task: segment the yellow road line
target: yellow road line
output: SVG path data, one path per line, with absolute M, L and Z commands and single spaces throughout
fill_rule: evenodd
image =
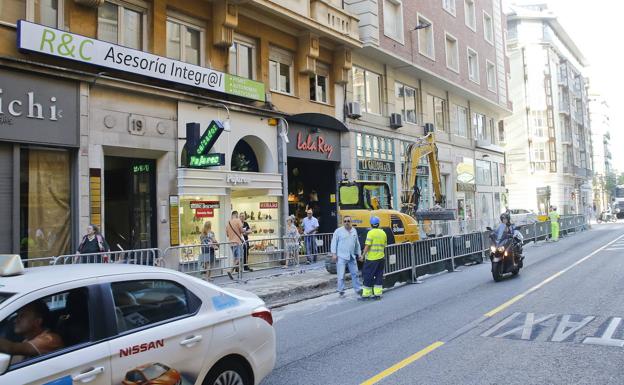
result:
M 425 356 L 436 349 L 444 345 L 444 342 L 438 341 L 425 348 L 390 367 L 360 384 L 361 385 L 371 385 L 375 384 L 394 373 L 408 365 L 416 361 Z
M 562 275 L 574 267 L 582 263 L 622 238 L 624 238 L 623 234 L 612 241 L 603 246 L 571 265 L 547 278 L 537 285 L 514 297 L 501 305 L 486 313 L 484 316 L 488 318 L 491 317 L 505 309 L 526 296 L 527 295 L 537 290 L 558 277 Z M 373 385 L 401 369 L 425 356 L 445 344 L 443 341 L 438 341 L 425 348 L 390 367 L 360 384 L 361 385 Z
M 571 269 L 587 260 L 592 257 L 619 240 L 624 237 L 624 235 L 622 235 L 584 257 L 562 270 L 552 275 L 541 282 L 522 293 L 514 297 L 508 301 L 499 306 L 492 310 L 484 314 L 484 316 L 489 318 L 503 310 L 524 297 L 529 294 L 539 289 L 550 282 L 562 275 Z
M 485 317 L 491 317 L 510 306 L 514 303 L 521 299 L 526 295 L 524 294 L 519 294 L 501 305 L 490 311 L 485 314 Z

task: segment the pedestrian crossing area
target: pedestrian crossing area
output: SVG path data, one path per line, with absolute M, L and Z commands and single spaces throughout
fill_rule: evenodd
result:
M 606 251 L 615 251 L 624 252 L 624 239 L 622 239 L 610 245 L 605 249 L 603 250 Z

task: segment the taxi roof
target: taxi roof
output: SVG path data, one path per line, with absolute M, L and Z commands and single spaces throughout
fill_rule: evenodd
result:
M 20 275 L 4 277 L 0 277 L 0 292 L 21 293 L 25 293 L 46 287 L 53 286 L 69 282 L 111 275 L 163 272 L 177 274 L 174 270 L 142 265 L 122 264 L 80 264 L 58 265 L 28 268 L 24 269 L 24 273 Z

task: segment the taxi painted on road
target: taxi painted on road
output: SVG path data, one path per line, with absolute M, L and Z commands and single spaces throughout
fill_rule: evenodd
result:
M 110 264 L 84 264 L 23 268 L 18 256 L 0 256 L 0 384 L 66 385 L 87 383 L 92 385 L 155 384 L 248 385 L 257 384 L 274 368 L 276 352 L 275 332 L 271 313 L 256 295 L 241 290 L 226 290 L 190 276 L 172 270 L 141 266 Z

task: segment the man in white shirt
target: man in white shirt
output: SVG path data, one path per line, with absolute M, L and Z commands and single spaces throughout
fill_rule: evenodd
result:
M 306 248 L 307 264 L 314 262 L 316 262 L 317 256 L 317 252 L 316 237 L 313 235 L 318 232 L 319 224 L 318 220 L 313 215 L 313 211 L 310 209 L 308 209 L 306 218 L 303 219 L 302 224 Z

